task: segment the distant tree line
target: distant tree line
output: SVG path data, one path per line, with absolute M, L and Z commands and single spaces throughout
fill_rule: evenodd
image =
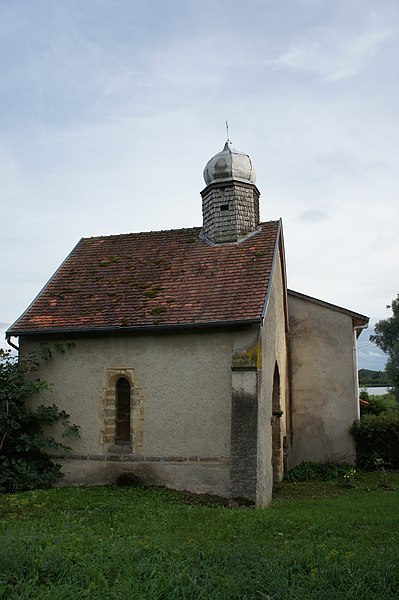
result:
M 369 387 L 379 387 L 377 386 L 386 387 L 390 387 L 391 383 L 386 372 L 384 371 L 377 371 L 366 369 L 360 369 L 358 373 L 359 373 L 359 385 Z

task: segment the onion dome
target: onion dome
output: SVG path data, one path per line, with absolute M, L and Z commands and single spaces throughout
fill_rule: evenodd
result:
M 235 180 L 247 182 L 254 184 L 256 180 L 256 174 L 250 156 L 239 151 L 234 148 L 231 142 L 227 140 L 222 151 L 218 153 L 212 158 L 208 162 L 205 167 L 203 174 L 206 185 L 228 180 Z

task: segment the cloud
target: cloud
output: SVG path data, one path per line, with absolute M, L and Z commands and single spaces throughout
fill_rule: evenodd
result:
M 318 209 L 309 209 L 304 211 L 295 219 L 299 222 L 312 224 L 313 223 L 317 223 L 330 219 L 326 212 Z
M 363 351 L 359 350 L 358 353 L 358 365 L 359 369 L 363 368 L 372 370 L 383 371 L 385 367 L 386 359 L 385 355 L 381 353 L 376 352 L 372 351 Z
M 261 196 L 262 220 L 283 217 L 290 287 L 382 319 L 386 303 L 397 294 L 399 246 L 397 196 L 398 131 L 396 118 L 398 93 L 393 57 L 398 53 L 398 40 L 390 26 L 397 21 L 397 8 L 388 0 L 375 4 L 375 17 L 352 2 L 323 3 L 318 0 L 289 0 L 288 5 L 251 0 L 244 12 L 240 3 L 205 0 L 200 4 L 154 0 L 133 3 L 128 0 L 103 0 L 59 2 L 55 0 L 38 0 L 34 3 L 0 3 L 0 48 L 5 67 L 0 87 L 1 112 L 0 177 L 2 184 L 2 259 L 0 277 L 5 292 L 0 299 L 0 319 L 13 321 L 23 311 L 80 236 L 199 225 L 201 221 L 202 168 L 210 157 L 224 146 L 224 118 L 229 118 L 233 141 L 254 159 Z M 342 85 L 319 85 L 340 80 Z M 355 73 L 363 74 L 352 83 Z
M 379 30 L 373 25 L 370 30 L 351 37 L 344 37 L 341 32 L 325 29 L 318 29 L 309 40 L 308 36 L 298 38 L 289 48 L 276 58 L 268 62 L 274 69 L 281 69 L 286 68 L 318 75 L 325 81 L 337 81 L 351 78 L 361 71 L 369 59 L 377 52 L 379 48 L 393 33 L 388 30 Z
M 372 321 L 369 328 L 362 332 L 357 344 L 358 352 L 358 364 L 359 368 L 364 368 L 374 370 L 384 370 L 387 357 L 374 343 L 370 341 L 370 337 L 375 333 L 374 322 Z
M 376 352 L 371 350 L 367 351 L 361 350 L 359 352 L 359 356 L 361 356 L 365 358 L 383 358 L 383 353 L 381 352 Z

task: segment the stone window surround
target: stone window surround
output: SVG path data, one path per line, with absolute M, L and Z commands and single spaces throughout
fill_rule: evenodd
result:
M 138 453 L 142 452 L 144 437 L 144 396 L 142 391 L 137 384 L 137 380 L 135 372 L 133 368 L 123 367 L 111 367 L 106 370 L 105 381 L 106 383 L 101 392 L 100 407 L 101 431 L 101 442 L 105 451 L 115 454 Z M 130 383 L 131 437 L 130 444 L 116 444 L 116 386 L 117 380 L 122 377 Z

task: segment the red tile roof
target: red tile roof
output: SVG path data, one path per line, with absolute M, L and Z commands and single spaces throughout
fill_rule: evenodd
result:
M 83 238 L 27 310 L 9 329 L 8 335 L 26 334 L 35 332 L 70 331 L 159 326 L 196 325 L 256 320 L 261 318 L 269 283 L 278 238 L 279 221 L 262 223 L 259 231 L 240 243 L 212 246 L 200 238 L 200 228 Z

